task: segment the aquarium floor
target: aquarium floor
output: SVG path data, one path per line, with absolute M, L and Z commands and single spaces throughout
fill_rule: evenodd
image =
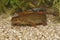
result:
M 11 25 L 11 21 L 9 20 L 11 20 L 11 16 L 10 16 L 7 18 L 2 18 L 2 15 L 0 18 L 0 40 L 60 40 L 60 24 L 58 23 L 54 23 L 53 21 L 53 17 L 50 15 L 48 18 L 48 22 L 46 23 L 49 23 L 45 26 L 39 25 L 35 28 L 36 27 L 23 26 L 25 27 L 21 26 L 15 26 L 15 27 Z

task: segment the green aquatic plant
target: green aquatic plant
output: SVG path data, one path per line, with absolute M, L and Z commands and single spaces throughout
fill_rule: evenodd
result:
M 0 0 L 0 12 L 5 11 L 6 13 L 5 9 L 6 11 L 6 6 L 5 8 L 6 2 L 8 0 Z
M 60 23 L 60 0 L 54 0 L 52 8 L 57 8 L 59 10 L 55 10 L 59 12 L 59 16 L 54 18 L 56 19 L 53 21 L 56 21 Z
M 0 12 L 3 12 L 9 14 L 9 15 L 13 13 L 17 8 L 22 9 L 22 11 L 25 11 L 29 9 L 30 8 L 36 8 L 40 6 L 41 4 L 46 6 L 43 7 L 50 7 L 54 6 L 55 8 L 55 6 L 60 4 L 60 0 L 59 1 L 55 0 L 0 0 Z M 58 5 L 57 9 L 59 7 Z M 12 12 L 12 10 L 13 10 L 13 11 Z
M 22 11 L 25 11 L 26 9 L 30 7 L 30 8 L 33 8 L 36 7 L 40 5 L 41 1 L 39 0 L 36 1 L 36 0 L 0 0 L 0 12 L 3 12 L 6 13 L 10 15 L 10 13 L 12 13 L 12 10 L 15 11 L 16 8 L 19 8 L 22 9 Z M 35 2 L 34 1 L 35 1 Z M 36 3 L 35 2 L 36 2 Z

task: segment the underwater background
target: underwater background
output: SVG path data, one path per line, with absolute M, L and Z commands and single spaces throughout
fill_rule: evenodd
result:
M 0 0 L 0 40 L 60 40 L 60 0 Z M 47 14 L 46 13 L 47 19 L 47 25 L 45 26 L 41 25 L 37 25 L 36 27 L 31 26 L 33 27 L 29 26 L 12 26 L 11 24 L 11 20 L 14 16 L 15 18 L 19 12 L 24 12 L 29 10 L 30 12 L 31 10 L 28 9 L 33 9 L 37 8 L 37 12 L 38 10 L 42 5 L 43 8 L 47 8 L 47 10 L 49 14 L 49 15 Z M 58 16 L 52 16 L 55 14 L 50 15 L 50 12 L 51 14 L 52 12 L 55 13 L 57 12 L 58 13 Z M 33 11 L 35 12 L 34 9 Z M 50 11 L 50 9 L 51 9 L 51 10 Z M 24 14 L 25 14 L 26 13 L 24 13 Z M 27 12 L 27 14 L 28 14 L 28 13 Z M 22 23 L 22 22 L 21 21 L 21 23 Z M 55 12 L 55 11 L 56 11 L 56 12 Z

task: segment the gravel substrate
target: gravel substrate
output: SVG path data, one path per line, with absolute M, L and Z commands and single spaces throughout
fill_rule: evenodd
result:
M 12 17 L 10 17 L 3 19 L 1 15 L 0 20 L 0 40 L 60 40 L 60 23 L 55 23 L 54 24 L 53 19 L 52 15 L 48 16 L 50 18 L 46 19 L 49 21 L 47 23 L 49 24 L 45 26 L 39 25 L 35 28 L 34 27 L 24 26 L 25 27 L 19 26 L 15 26 L 15 27 L 11 25 L 11 20 L 10 22 L 11 18 Z

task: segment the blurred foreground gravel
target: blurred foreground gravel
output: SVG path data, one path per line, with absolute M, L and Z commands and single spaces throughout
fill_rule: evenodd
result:
M 12 17 L 5 18 L 3 19 L 1 15 L 0 20 L 0 40 L 60 40 L 60 24 L 59 23 L 55 23 L 54 24 L 53 19 L 52 15 L 46 17 L 48 17 L 48 23 L 47 21 L 48 25 L 46 26 L 38 25 L 36 28 L 27 26 L 21 27 L 23 26 L 14 26 L 16 27 L 11 26 L 11 20 L 10 22 L 11 18 Z

